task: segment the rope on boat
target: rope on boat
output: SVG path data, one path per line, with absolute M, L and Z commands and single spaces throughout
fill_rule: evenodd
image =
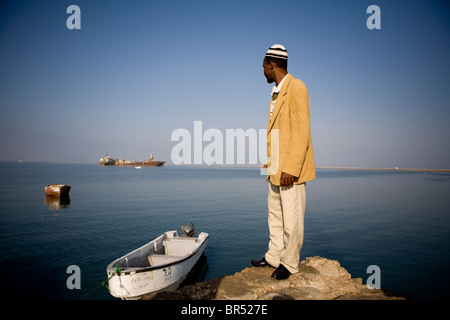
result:
M 124 269 L 121 269 L 117 264 L 116 269 L 113 273 L 108 279 L 101 283 L 102 284 L 98 286 L 82 296 L 83 297 L 78 298 L 78 300 L 82 300 L 83 299 L 90 294 L 96 290 L 103 286 L 105 286 L 108 290 L 110 293 L 110 290 L 108 286 L 108 282 L 111 278 L 117 274 L 118 275 L 120 275 L 120 272 Z
M 103 282 L 102 281 L 102 286 L 104 286 L 108 289 L 109 293 L 110 291 L 108 284 L 109 280 L 115 276 L 116 274 L 120 276 L 120 272 L 123 270 L 117 265 L 116 264 L 116 269 L 113 273 L 108 279 Z

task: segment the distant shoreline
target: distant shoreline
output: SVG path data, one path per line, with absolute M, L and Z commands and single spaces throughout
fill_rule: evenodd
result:
M 431 169 L 409 168 L 401 168 L 397 167 L 391 168 L 381 168 L 359 167 L 330 167 L 316 167 L 316 169 L 335 170 L 363 170 L 386 171 L 399 171 L 422 172 L 433 172 L 450 173 L 450 169 Z M 169 167 L 173 166 L 200 167 L 231 167 L 256 168 L 260 168 L 260 165 L 256 165 L 234 164 L 214 164 L 210 165 L 204 164 L 185 164 L 177 165 L 169 163 L 165 163 L 164 165 Z M 72 164 L 89 165 L 95 163 L 89 162 L 58 162 L 36 161 L 27 161 L 7 160 L 0 160 L 0 163 L 25 163 L 48 164 Z
M 397 167 L 391 168 L 381 168 L 359 167 L 316 167 L 316 169 L 335 170 L 363 170 L 386 171 L 401 171 L 424 172 L 443 172 L 450 173 L 450 169 L 431 169 L 409 168 L 401 168 Z M 217 165 L 217 164 L 210 165 L 202 164 L 190 164 L 176 165 L 170 164 L 167 166 L 182 166 L 215 167 L 231 167 L 258 168 L 261 166 L 257 165 L 245 165 L 221 164 Z
M 397 167 L 391 168 L 381 168 L 359 167 L 316 167 L 316 169 L 337 170 L 363 170 L 386 171 L 402 171 L 425 172 L 443 172 L 450 173 L 450 169 L 431 169 L 409 168 L 401 168 Z M 194 166 L 199 167 L 225 167 L 248 168 L 260 168 L 260 165 L 256 165 L 234 164 L 214 164 L 210 165 L 204 164 L 185 164 L 179 165 L 169 164 L 166 166 L 185 166 L 190 167 Z
M 427 169 L 407 168 L 397 168 L 399 167 L 391 168 L 378 168 L 358 167 L 318 167 L 315 169 L 323 169 L 344 170 L 368 170 L 389 171 L 405 171 L 426 172 L 450 172 L 450 169 Z

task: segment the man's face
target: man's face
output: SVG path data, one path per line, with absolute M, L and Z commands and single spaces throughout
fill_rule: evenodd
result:
M 267 62 L 265 58 L 263 61 L 263 64 L 264 74 L 266 78 L 268 83 L 272 83 L 275 81 L 274 77 L 273 66 L 272 64 Z

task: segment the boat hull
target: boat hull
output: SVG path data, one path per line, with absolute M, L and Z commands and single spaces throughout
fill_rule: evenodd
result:
M 144 267 L 121 268 L 119 274 L 116 273 L 118 264 L 123 263 L 125 257 L 129 256 L 131 261 L 131 254 L 140 251 L 145 252 L 148 245 L 153 246 L 153 241 L 123 257 L 116 260 L 107 266 L 108 283 L 109 289 L 112 296 L 123 299 L 138 299 L 146 294 L 162 290 L 175 290 L 185 280 L 199 260 L 204 252 L 209 236 L 205 233 L 201 233 L 198 238 L 191 239 L 198 244 L 193 251 L 182 256 L 173 256 L 155 255 L 162 256 L 168 262 L 159 265 Z M 191 241 L 189 240 L 180 240 L 183 241 Z
M 68 195 L 70 191 L 71 187 L 67 185 L 55 184 L 51 184 L 53 185 L 47 185 L 45 188 L 45 194 L 49 196 L 57 197 L 61 197 L 68 196 Z

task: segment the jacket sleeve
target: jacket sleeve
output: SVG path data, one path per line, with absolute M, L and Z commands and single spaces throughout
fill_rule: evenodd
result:
M 287 152 L 285 160 L 280 166 L 281 171 L 292 175 L 299 178 L 305 160 L 310 138 L 310 107 L 308 93 L 305 85 L 301 82 L 292 86 L 292 90 L 289 101 L 290 125 L 290 134 Z

